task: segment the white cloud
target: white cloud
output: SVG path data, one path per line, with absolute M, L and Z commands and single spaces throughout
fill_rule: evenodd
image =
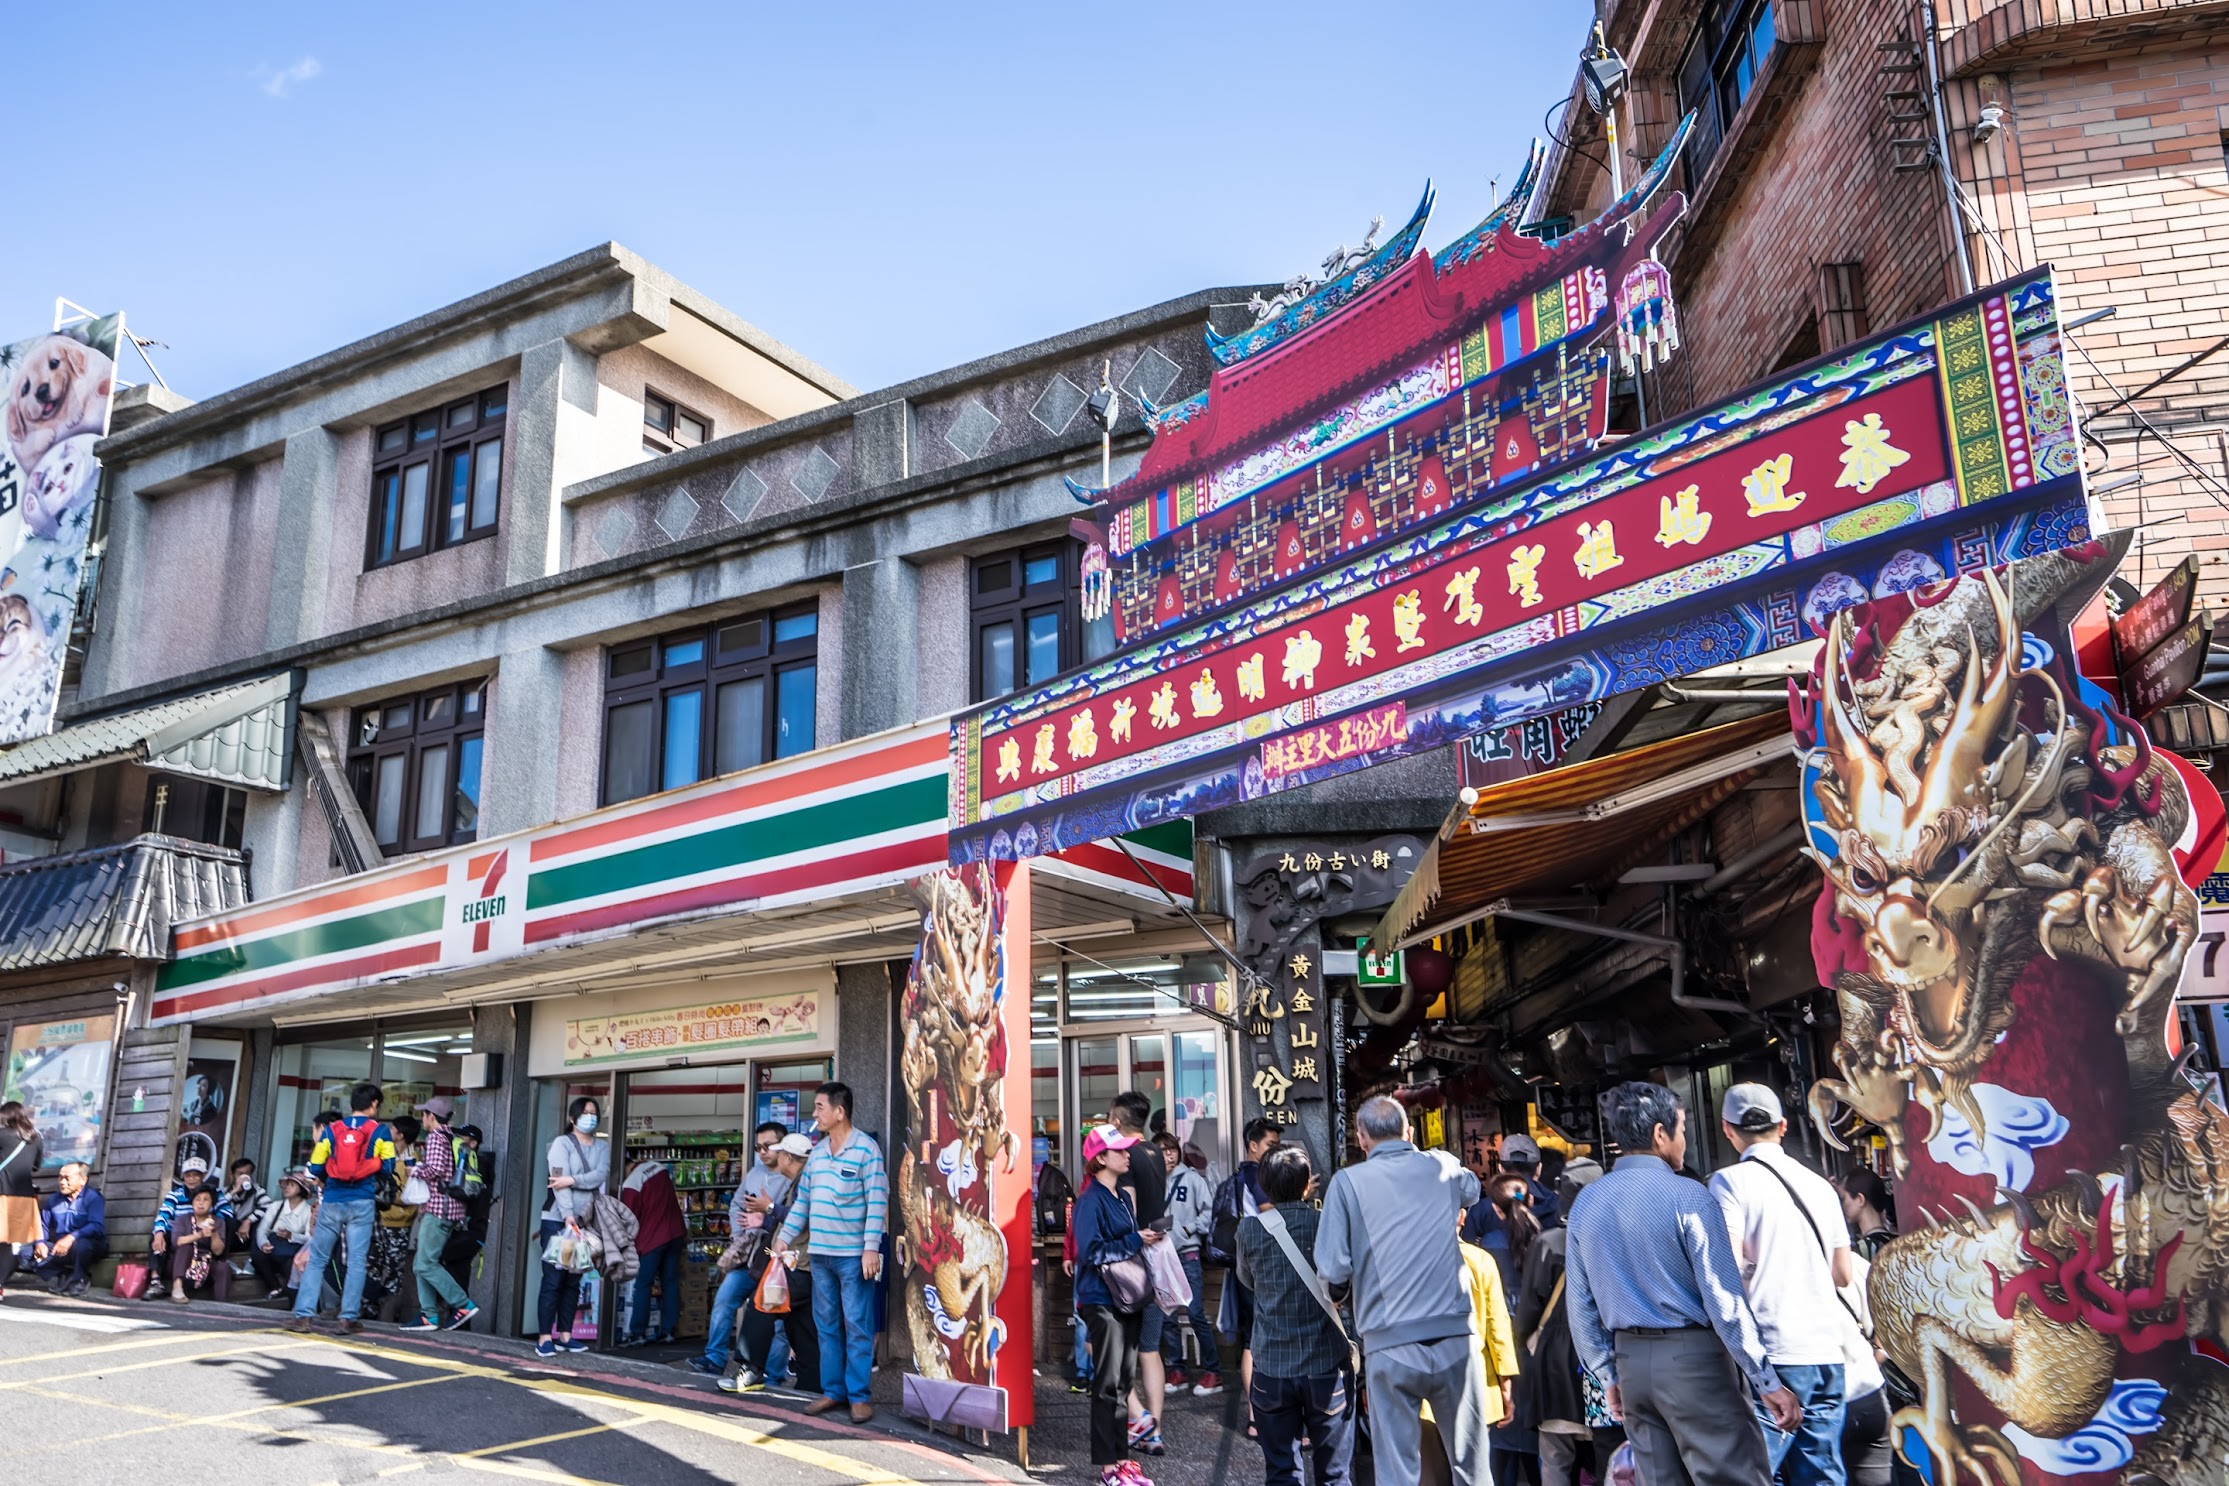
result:
M 297 84 L 305 83 L 319 76 L 323 68 L 316 57 L 305 55 L 288 65 L 275 69 L 266 65 L 256 69 L 255 75 L 260 81 L 262 89 L 267 95 L 276 98 L 286 98 Z

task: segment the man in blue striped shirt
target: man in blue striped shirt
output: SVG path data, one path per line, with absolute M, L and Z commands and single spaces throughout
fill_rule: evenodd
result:
M 1745 1377 L 1781 1430 L 1794 1430 L 1803 1408 L 1768 1362 L 1742 1283 L 1725 1220 L 1709 1190 L 1679 1173 L 1686 1154 L 1685 1106 L 1662 1085 L 1631 1081 L 1607 1092 L 1602 1101 L 1606 1134 L 1622 1153 L 1613 1170 L 1580 1193 L 1568 1217 L 1567 1283 L 1571 1331 L 1583 1364 L 1607 1387 L 1610 1412 L 1624 1421 L 1648 1486 L 1764 1486 L 1772 1477 L 1763 1434 L 1741 1382 Z
M 882 1267 L 882 1245 L 887 1219 L 888 1183 L 884 1159 L 874 1140 L 852 1125 L 853 1095 L 848 1085 L 831 1081 L 820 1086 L 814 1096 L 813 1117 L 824 1138 L 807 1160 L 794 1202 L 774 1241 L 777 1252 L 790 1252 L 799 1232 L 808 1232 L 815 1328 L 820 1338 L 822 1397 L 807 1407 L 810 1414 L 826 1414 L 849 1404 L 851 1420 L 862 1424 L 873 1417 L 870 1395 L 874 1335 L 873 1298 Z

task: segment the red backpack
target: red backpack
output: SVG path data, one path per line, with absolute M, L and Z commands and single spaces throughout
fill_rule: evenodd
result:
M 378 1176 L 382 1164 L 374 1149 L 382 1123 L 373 1119 L 359 1125 L 345 1119 L 330 1126 L 328 1132 L 330 1151 L 324 1164 L 328 1181 L 359 1182 Z

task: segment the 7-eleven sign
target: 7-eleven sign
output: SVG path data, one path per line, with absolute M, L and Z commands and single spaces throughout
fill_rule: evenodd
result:
M 461 877 L 451 876 L 446 899 L 445 958 L 453 962 L 484 955 L 493 949 L 516 953 L 523 938 L 523 915 L 511 912 L 522 878 L 510 870 L 511 847 L 506 847 L 463 859 L 457 866 L 462 868 Z

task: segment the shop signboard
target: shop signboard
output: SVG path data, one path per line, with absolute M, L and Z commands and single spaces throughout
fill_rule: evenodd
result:
M 1491 729 L 1468 738 L 1456 754 L 1459 787 L 1467 789 L 1482 789 L 1555 768 L 1603 710 L 1605 704 L 1597 702 L 1567 708 L 1505 727 Z
M 923 906 L 923 930 L 901 1001 L 904 1041 L 898 1067 L 907 1104 L 905 1142 L 892 1171 L 898 1258 L 903 1277 L 893 1300 L 910 1335 L 913 1372 L 905 1380 L 906 1407 L 938 1421 L 1000 1431 L 1033 1423 L 1031 1153 L 1022 1146 L 1031 1107 L 1029 1043 L 1030 867 L 1006 863 L 972 865 L 925 875 L 915 886 Z
M 1357 547 L 1287 582 L 1139 637 L 1107 659 L 958 716 L 951 727 L 952 859 L 1017 859 L 1263 796 L 1802 641 L 1836 610 L 1976 568 L 2066 546 L 2089 536 L 2050 271 L 2040 269 L 1610 447 L 1452 503 L 1437 517 Z M 1306 339 L 1279 354 L 1306 356 Z
M 2112 639 L 2123 668 L 2131 666 L 2188 622 L 2197 588 L 2199 562 L 2194 554 L 2187 557 L 2110 624 Z
M 44 1153 L 42 1169 L 52 1170 L 73 1161 L 98 1164 L 114 1059 L 115 1017 L 113 1013 L 42 1022 L 20 1022 L 12 1030 L 1 1100 L 22 1102 L 42 1134 Z
M 1901 1450 L 1925 1479 L 2125 1481 L 2175 1469 L 2229 1429 L 2229 1398 L 2214 1383 L 2204 1318 L 2229 1302 L 2211 1216 L 2229 1201 L 2217 1152 L 2229 1148 L 2229 1114 L 2175 1073 L 2181 1035 L 2175 992 L 2194 959 L 2209 973 L 2192 887 L 2216 866 L 2195 844 L 2218 835 L 2219 800 L 2206 804 L 2101 687 L 2076 673 L 2067 624 L 2105 583 L 2127 543 L 2117 536 L 1860 606 L 1831 627 L 1797 728 L 1808 853 L 1825 878 L 1811 933 L 1816 970 L 1840 1012 L 1833 1075 L 1813 1085 L 1808 1103 L 1830 1144 L 1879 1143 L 1900 1212 L 1922 1214 L 1874 1257 L 1868 1287 L 1876 1342 L 1918 1391 L 1901 1433 Z
M 2213 626 L 2211 616 L 2204 612 L 2176 627 L 2147 652 L 2122 667 L 2123 696 L 2131 715 L 2141 720 L 2183 696 L 2199 679 L 2209 652 Z
M 0 747 L 46 734 L 52 725 L 87 560 L 100 471 L 93 447 L 107 432 L 116 379 L 116 359 L 123 335 L 123 315 L 84 319 L 0 348 L 0 550 L 0 705 Z
M 752 1053 L 800 1043 L 818 1044 L 825 1038 L 823 996 L 815 989 L 765 997 L 739 998 L 651 1011 L 579 1018 L 567 1020 L 564 1063 L 567 1068 L 610 1067 Z
M 850 743 L 558 823 L 419 857 L 177 926 L 174 960 L 158 967 L 150 1021 L 158 1026 L 294 1003 L 419 972 L 486 966 L 572 946 L 632 936 L 647 927 L 692 918 L 828 901 L 897 885 L 946 863 L 947 755 L 945 725 L 935 722 Z M 1039 864 L 1047 874 L 1165 904 L 1164 890 L 1188 907 L 1192 890 L 1190 826 L 1181 822 L 1114 843 L 1096 842 Z

